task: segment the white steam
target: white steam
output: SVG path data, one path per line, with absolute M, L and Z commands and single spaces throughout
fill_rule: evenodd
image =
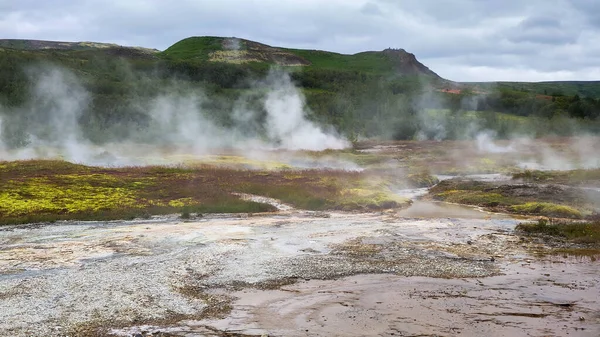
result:
M 224 45 L 224 49 L 228 50 L 239 51 L 241 48 L 241 41 L 237 38 L 228 38 L 230 39 L 226 39 Z
M 80 83 L 72 74 L 54 69 L 36 69 L 30 69 L 29 76 L 35 80 L 31 92 L 31 98 L 27 105 L 16 112 L 26 117 L 27 123 L 22 130 L 11 130 L 15 133 L 20 133 L 20 142 L 27 145 L 9 155 L 3 154 L 0 159 L 18 159 L 41 158 L 63 157 L 76 162 L 87 162 L 89 152 L 88 148 L 89 144 L 80 130 L 78 120 L 89 102 L 89 96 Z M 14 127 L 5 120 L 1 128 L 3 133 Z M 3 142 L 2 132 L 0 135 L 0 150 L 9 148 Z
M 201 110 L 200 105 L 202 98 L 196 95 L 187 95 L 183 96 L 169 95 L 162 95 L 149 102 L 148 113 L 151 119 L 150 127 L 148 128 L 147 132 L 152 138 L 145 139 L 149 142 L 172 147 L 176 149 L 181 149 L 195 153 L 207 153 L 216 148 L 232 145 L 232 140 L 228 137 L 232 134 L 217 126 L 211 121 L 205 117 Z
M 496 144 L 494 140 L 496 137 L 496 132 L 488 130 L 484 130 L 476 135 L 475 140 L 476 138 L 477 147 L 480 152 L 489 153 L 505 153 L 514 152 L 513 144 L 506 146 L 501 146 Z
M 343 139 L 333 130 L 325 131 L 320 127 L 306 118 L 306 105 L 303 97 L 297 88 L 294 87 L 287 75 L 279 76 L 273 80 L 272 86 L 267 96 L 265 103 L 265 108 L 267 112 L 267 130 L 269 139 L 283 149 L 296 150 L 308 150 L 319 151 L 327 149 L 343 149 L 350 145 L 348 141 Z
M 210 102 L 210 98 L 197 91 L 188 91 L 167 90 L 153 98 L 132 103 L 145 117 L 146 125 L 126 130 L 125 139 L 112 142 L 108 139 L 100 145 L 93 145 L 80 125 L 80 119 L 89 108 L 90 96 L 81 83 L 72 73 L 56 68 L 44 69 L 34 69 L 28 73 L 33 84 L 29 101 L 23 107 L 11 111 L 0 119 L 0 160 L 61 158 L 73 162 L 97 165 L 130 165 L 145 164 L 143 157 L 165 158 L 165 154 L 182 154 L 199 155 L 216 154 L 223 150 L 247 154 L 249 149 L 274 150 L 312 150 L 339 149 L 347 147 L 351 144 L 331 128 L 324 128 L 309 120 L 305 100 L 302 94 L 293 84 L 287 74 L 279 72 L 271 72 L 265 82 L 260 83 L 260 90 L 267 90 L 262 102 L 266 117 L 261 122 L 256 118 L 260 113 L 251 109 L 245 96 L 236 102 L 234 111 L 222 113 L 231 115 L 234 124 L 226 127 L 218 123 L 201 108 L 203 103 Z
M 596 136 L 585 135 L 578 137 L 558 137 L 542 139 L 534 139 L 522 136 L 515 136 L 508 140 L 504 141 L 505 145 L 500 145 L 495 138 L 495 133 L 488 131 L 483 131 L 478 134 L 476 138 L 477 151 L 481 154 L 505 154 L 505 157 L 513 159 L 518 167 L 529 170 L 563 170 L 586 169 L 600 168 L 600 148 L 596 146 L 600 139 Z M 462 155 L 458 152 L 457 156 Z
M 460 101 L 448 102 L 442 101 L 438 95 L 433 94 L 436 89 L 429 87 L 425 87 L 424 91 L 414 103 L 413 107 L 416 112 L 416 117 L 419 127 L 414 138 L 418 140 L 431 140 L 440 141 L 448 139 L 474 140 L 476 155 L 481 156 L 491 155 L 504 160 L 524 169 L 547 170 L 566 170 L 600 168 L 600 146 L 597 146 L 599 137 L 582 134 L 578 137 L 548 137 L 544 139 L 533 139 L 526 133 L 534 130 L 527 130 L 535 127 L 535 117 L 530 117 L 531 124 L 524 129 L 521 125 L 512 124 L 513 128 L 506 130 L 503 141 L 499 141 L 497 132 L 489 129 L 485 126 L 486 122 L 493 124 L 503 124 L 494 113 L 469 113 L 477 110 L 480 99 L 485 97 L 486 93 L 478 93 L 472 96 L 463 97 Z M 469 148 L 463 148 L 453 151 L 452 157 L 457 164 L 473 155 Z M 573 130 L 577 130 L 576 124 L 570 119 L 565 117 L 560 122 L 563 127 Z

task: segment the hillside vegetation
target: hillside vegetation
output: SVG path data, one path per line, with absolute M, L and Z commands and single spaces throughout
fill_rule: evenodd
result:
M 89 95 L 77 121 L 91 142 L 117 141 L 133 131 L 148 127 L 148 114 L 142 103 L 161 95 L 202 94 L 202 113 L 219 125 L 231 125 L 233 111 L 241 104 L 258 112 L 256 124 L 264 117 L 265 79 L 274 67 L 285 70 L 306 97 L 308 119 L 331 126 L 352 140 L 361 137 L 392 139 L 448 139 L 473 137 L 473 130 L 490 129 L 504 137 L 517 130 L 536 136 L 548 134 L 568 135 L 577 132 L 600 132 L 600 85 L 596 82 L 512 83 L 458 83 L 443 79 L 418 61 L 415 56 L 401 49 L 391 49 L 347 55 L 322 51 L 279 48 L 241 39 L 214 37 L 191 37 L 178 42 L 161 52 L 142 48 L 131 48 L 107 44 L 54 42 L 22 40 L 0 40 L 0 136 L 9 147 L 20 147 L 25 140 L 19 138 L 29 123 L 36 120 L 31 100 L 34 85 L 50 66 L 61 69 L 74 76 Z M 529 119 L 505 118 L 506 114 Z

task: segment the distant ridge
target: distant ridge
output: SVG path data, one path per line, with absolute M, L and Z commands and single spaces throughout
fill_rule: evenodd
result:
M 275 47 L 249 40 L 233 37 L 229 38 L 221 37 L 199 36 L 184 39 L 167 48 L 162 54 L 166 57 L 174 59 L 235 63 L 241 64 L 255 62 L 274 64 L 285 66 L 312 66 L 319 69 L 344 70 L 354 70 L 372 73 L 396 73 L 413 76 L 425 76 L 437 79 L 442 78 L 418 61 L 414 54 L 409 53 L 402 49 L 387 49 L 383 51 L 370 51 L 349 55 L 317 50 L 309 50 Z
M 0 39 L 0 48 L 7 48 L 23 50 L 86 50 L 109 49 L 116 49 L 123 48 L 134 49 L 151 53 L 159 52 L 158 50 L 154 49 L 140 47 L 122 46 L 113 43 L 83 42 L 73 42 L 53 41 L 37 40 L 15 39 Z
M 199 62 L 224 63 L 253 66 L 254 64 L 262 66 L 274 65 L 318 71 L 353 72 L 383 76 L 396 76 L 425 79 L 443 92 L 461 94 L 464 88 L 476 92 L 487 92 L 493 89 L 503 89 L 542 95 L 549 97 L 560 95 L 579 95 L 583 97 L 600 98 L 600 81 L 555 81 L 533 82 L 454 82 L 443 78 L 419 61 L 415 55 L 403 49 L 390 48 L 380 51 L 366 51 L 351 55 L 319 50 L 296 49 L 271 46 L 258 42 L 236 37 L 195 36 L 180 40 L 163 51 L 143 47 L 123 46 L 112 43 L 51 41 L 18 39 L 0 39 L 0 49 L 26 51 L 33 54 L 45 54 L 49 51 L 60 51 L 78 57 L 87 57 L 80 53 L 100 54 L 137 60 L 157 61 L 164 60 L 193 63 Z M 55 56 L 44 55 L 50 58 Z
M 116 56 L 135 57 L 162 57 L 176 60 L 218 62 L 238 64 L 258 63 L 292 67 L 311 67 L 317 69 L 361 71 L 361 72 L 381 74 L 396 74 L 410 76 L 423 76 L 437 80 L 443 80 L 440 76 L 418 61 L 414 54 L 409 53 L 403 49 L 387 49 L 383 51 L 370 51 L 349 55 L 317 50 L 308 50 L 274 47 L 259 42 L 233 37 L 196 36 L 187 38 L 177 42 L 162 52 L 155 49 L 139 47 L 122 46 L 112 43 L 51 41 L 18 39 L 0 39 L 0 48 L 6 48 L 30 51 L 46 51 L 50 50 L 67 51 L 90 51 L 99 50 Z

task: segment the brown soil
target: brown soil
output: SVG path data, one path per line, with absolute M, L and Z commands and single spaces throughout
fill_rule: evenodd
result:
M 204 323 L 223 330 L 275 336 L 433 336 L 479 336 L 491 334 L 495 336 L 598 336 L 600 319 L 598 302 L 593 300 L 598 283 L 589 267 L 559 261 L 546 264 L 522 264 L 510 267 L 506 275 L 483 279 L 431 279 L 419 277 L 405 278 L 388 275 L 360 275 L 332 281 L 310 281 L 284 287 L 277 291 L 264 291 L 246 290 L 232 294 L 239 298 L 234 304 L 234 309 L 227 319 Z M 581 275 L 574 280 L 573 275 Z

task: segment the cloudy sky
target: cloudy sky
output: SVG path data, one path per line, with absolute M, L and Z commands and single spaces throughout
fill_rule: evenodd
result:
M 564 80 L 600 80 L 600 0 L 170 0 L 18 0 L 0 0 L 0 38 L 42 39 L 46 40 L 107 42 L 164 49 L 182 38 L 202 35 L 233 36 L 254 40 L 276 46 L 327 50 L 343 53 L 353 53 L 369 50 L 381 50 L 389 47 L 402 48 L 415 54 L 419 60 L 443 77 L 457 81 L 485 81 L 504 80 L 527 81 Z

